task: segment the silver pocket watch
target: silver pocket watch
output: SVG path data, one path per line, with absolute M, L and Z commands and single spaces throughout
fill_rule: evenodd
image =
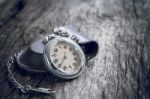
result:
M 81 73 L 85 66 L 85 56 L 83 51 L 79 45 L 74 41 L 70 39 L 63 37 L 57 37 L 48 41 L 48 43 L 47 43 L 43 53 L 43 58 L 45 65 L 47 69 L 48 70 L 55 75 L 61 78 L 66 79 L 71 79 L 77 77 Z
M 46 88 L 33 88 L 29 85 L 23 86 L 14 78 L 11 68 L 14 67 L 14 62 L 16 58 L 17 65 L 21 68 L 27 71 L 29 71 L 35 73 L 49 73 L 59 78 L 64 79 L 73 79 L 77 77 L 81 74 L 84 69 L 86 62 L 91 59 L 95 57 L 98 51 L 98 46 L 97 42 L 86 37 L 78 34 L 78 32 L 75 32 L 71 29 L 67 27 L 59 27 L 54 29 L 54 33 L 45 37 L 42 39 L 38 41 L 33 42 L 32 44 L 25 49 L 18 53 L 13 57 L 10 58 L 7 65 L 8 69 L 8 76 L 10 80 L 11 84 L 12 82 L 14 86 L 15 87 L 21 90 L 21 92 L 25 93 L 32 92 L 36 92 L 49 94 L 50 93 L 54 93 L 54 91 Z

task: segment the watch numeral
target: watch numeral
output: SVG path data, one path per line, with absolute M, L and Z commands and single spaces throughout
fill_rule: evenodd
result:
M 75 51 L 74 53 L 73 51 L 73 55 L 76 55 Z
M 61 66 L 61 64 L 58 64 L 58 68 L 62 67 Z
M 77 58 L 74 58 L 75 61 L 77 61 Z
M 72 51 L 72 48 L 69 48 L 70 51 Z
M 63 66 L 63 70 L 66 70 L 68 68 L 65 66 Z
M 55 58 L 54 63 L 57 63 L 58 61 L 58 59 L 56 59 Z
M 65 49 L 68 49 L 66 48 L 68 47 L 64 46 Z

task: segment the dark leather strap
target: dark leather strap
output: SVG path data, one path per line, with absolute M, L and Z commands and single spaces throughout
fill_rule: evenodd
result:
M 41 73 L 47 73 L 47 69 L 46 71 L 43 60 L 43 52 L 45 45 L 42 43 L 43 39 L 36 41 L 32 43 L 26 48 L 20 52 L 17 58 L 17 62 L 19 67 L 24 69 L 30 72 Z M 98 45 L 96 41 L 92 40 L 91 39 L 87 37 L 82 35 L 84 33 L 81 33 L 77 32 L 70 28 L 66 27 L 61 27 L 63 28 L 73 35 L 75 35 L 79 40 L 78 44 L 80 45 L 84 52 L 86 57 L 87 61 L 95 57 L 98 51 Z

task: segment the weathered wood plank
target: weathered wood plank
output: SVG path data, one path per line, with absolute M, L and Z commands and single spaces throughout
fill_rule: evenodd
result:
M 150 99 L 150 76 L 149 78 L 150 71 L 149 66 L 150 68 L 150 44 L 149 46 L 150 39 L 150 35 L 149 31 L 150 21 L 149 14 L 150 16 L 150 1 L 148 0 L 90 0 L 31 0 L 1 0 L 0 3 L 0 22 L 0 71 L 0 99 L 26 99 L 30 98 L 35 99 L 54 99 L 54 97 L 57 99 Z M 40 35 L 45 35 L 52 32 L 50 31 L 55 27 L 63 25 L 72 25 L 82 32 L 96 40 L 99 44 L 99 52 L 96 58 L 92 61 L 88 63 L 86 69 L 80 77 L 74 80 L 70 81 L 56 81 L 54 85 L 49 75 L 45 76 L 41 75 L 20 74 L 18 71 L 16 74 L 16 78 L 23 84 L 30 84 L 34 86 L 38 86 L 51 87 L 57 91 L 56 96 L 46 96 L 24 95 L 20 93 L 16 90 L 10 87 L 8 83 L 7 76 L 7 69 L 5 64 L 8 57 L 25 46 L 29 44 L 32 40 Z

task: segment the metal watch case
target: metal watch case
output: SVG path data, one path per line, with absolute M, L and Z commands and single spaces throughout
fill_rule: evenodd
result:
M 81 47 L 74 41 L 68 38 L 62 37 L 54 37 L 56 38 L 51 38 L 53 39 L 49 40 L 44 49 L 43 55 L 43 59 L 46 67 L 48 71 L 49 71 L 56 76 L 57 76 L 64 79 L 72 79 L 78 77 L 83 70 L 84 69 L 86 60 L 85 57 L 84 53 Z M 71 44 L 76 50 L 79 54 L 80 60 L 81 58 L 81 62 L 79 68 L 80 68 L 77 72 L 69 74 L 67 73 L 65 73 L 61 71 L 57 68 L 56 67 L 58 66 L 54 66 L 56 65 L 52 62 L 50 54 L 53 47 L 54 46 L 56 46 L 54 45 L 60 42 L 65 42 Z

